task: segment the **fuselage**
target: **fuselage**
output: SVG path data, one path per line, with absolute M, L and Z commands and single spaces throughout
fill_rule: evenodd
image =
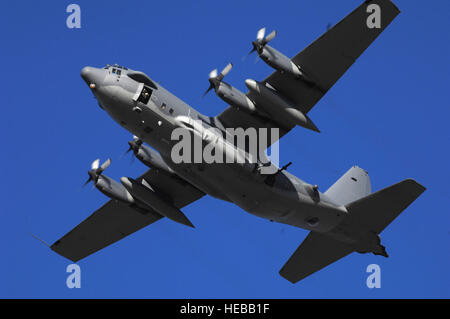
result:
M 131 133 L 137 136 L 158 151 L 163 159 L 173 172 L 205 193 L 222 200 L 232 202 L 251 214 L 274 221 L 319 232 L 328 232 L 340 224 L 347 214 L 345 207 L 337 205 L 314 187 L 286 171 L 275 174 L 272 183 L 266 183 L 267 175 L 262 175 L 249 164 L 235 163 L 174 163 L 171 156 L 173 148 L 177 141 L 172 140 L 172 132 L 177 128 L 187 128 L 204 137 L 203 131 L 212 128 L 225 132 L 226 128 L 216 120 L 200 113 L 144 74 L 118 66 L 109 66 L 102 69 L 87 67 L 82 70 L 82 77 L 90 86 L 99 104 L 114 120 Z M 211 141 L 220 140 L 223 136 L 205 136 Z

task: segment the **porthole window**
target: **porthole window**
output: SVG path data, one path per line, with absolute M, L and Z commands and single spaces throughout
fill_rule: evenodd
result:
M 306 220 L 306 221 L 309 226 L 314 227 L 318 225 L 319 223 L 319 219 L 317 217 L 313 217 Z

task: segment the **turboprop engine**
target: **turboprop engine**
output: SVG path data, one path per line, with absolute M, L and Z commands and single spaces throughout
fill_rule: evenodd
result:
M 151 148 L 143 144 L 142 140 L 136 136 L 133 136 L 133 140 L 128 142 L 129 148 L 126 153 L 133 151 L 134 156 L 140 160 L 143 164 L 151 168 L 159 169 L 165 171 L 169 173 L 174 173 L 172 169 L 168 166 L 159 153 Z
M 269 42 L 275 38 L 276 34 L 275 30 L 266 36 L 265 35 L 266 28 L 263 28 L 258 31 L 256 41 L 252 41 L 253 48 L 249 54 L 250 54 L 256 51 L 261 59 L 267 64 L 273 68 L 283 73 L 291 75 L 298 79 L 302 79 L 308 83 L 315 84 L 302 70 L 298 65 L 297 65 L 290 59 L 280 52 L 267 44 Z
M 84 186 L 88 184 L 91 181 L 93 181 L 94 185 L 97 189 L 108 197 L 114 199 L 131 204 L 135 203 L 135 200 L 122 184 L 119 183 L 107 176 L 102 174 L 104 170 L 110 166 L 112 160 L 108 159 L 99 167 L 100 161 L 101 160 L 97 159 L 91 164 L 91 168 L 88 172 L 90 178 L 85 182 Z
M 239 90 L 227 83 L 223 82 L 223 78 L 229 73 L 232 67 L 230 62 L 221 72 L 220 74 L 217 74 L 217 68 L 210 72 L 209 77 L 210 86 L 204 94 L 205 95 L 214 88 L 216 95 L 224 101 L 232 106 L 245 111 L 249 113 L 254 113 L 256 110 L 254 103 L 243 93 Z
M 88 172 L 89 178 L 84 185 L 86 185 L 91 181 L 93 181 L 96 188 L 108 197 L 117 200 L 130 204 L 134 204 L 138 207 L 146 209 L 152 209 L 161 215 L 166 217 L 178 223 L 192 227 L 194 227 L 192 223 L 189 220 L 180 210 L 157 194 L 149 184 L 143 179 L 139 182 L 131 178 L 123 177 L 121 179 L 121 184 L 111 178 L 102 174 L 105 169 L 110 166 L 111 160 L 109 159 L 99 166 L 100 160 L 96 159 L 91 165 L 91 168 Z

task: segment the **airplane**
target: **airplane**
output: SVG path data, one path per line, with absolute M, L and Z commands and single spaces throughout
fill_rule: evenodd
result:
M 227 65 L 222 72 L 212 71 L 209 76 L 210 85 L 205 94 L 212 90 L 229 105 L 223 112 L 213 117 L 203 115 L 143 73 L 115 64 L 100 68 L 84 67 L 81 72 L 82 79 L 87 83 L 102 109 L 120 125 L 135 136 L 129 143 L 129 150 L 150 169 L 138 178 L 122 177 L 119 182 L 103 174 L 111 163 L 109 159 L 101 164 L 98 159 L 91 164 L 88 180 L 110 200 L 72 230 L 51 245 L 52 250 L 74 262 L 78 261 L 165 217 L 188 227 L 195 227 L 181 209 L 206 195 L 233 203 L 249 213 L 268 220 L 309 230 L 309 234 L 280 270 L 280 275 L 294 284 L 355 251 L 388 257 L 385 247 L 381 244 L 380 233 L 404 210 L 425 191 L 425 187 L 410 178 L 372 193 L 369 174 L 355 165 L 324 192 L 320 192 L 317 185 L 308 183 L 287 172 L 288 164 L 269 174 L 262 174 L 260 168 L 265 165 L 258 160 L 250 166 L 245 163 L 176 163 L 170 154 L 175 142 L 171 138 L 174 129 L 181 128 L 204 138 L 202 131 L 212 128 L 221 133 L 212 138 L 219 140 L 226 136 L 228 128 L 279 129 L 279 139 L 296 126 L 320 132 L 307 114 L 355 61 L 401 12 L 391 0 L 367 0 L 341 21 L 291 59 L 268 44 L 275 38 L 275 31 L 265 35 L 265 27 L 259 30 L 251 52 L 255 53 L 275 71 L 263 80 L 247 79 L 245 83 L 249 91 L 244 93 L 222 80 L 232 68 L 232 64 Z M 367 20 L 374 5 L 379 7 L 382 16 L 379 28 L 368 28 Z

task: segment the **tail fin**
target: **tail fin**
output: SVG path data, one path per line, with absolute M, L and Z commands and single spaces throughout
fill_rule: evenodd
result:
M 425 188 L 412 179 L 408 179 L 403 181 L 352 202 L 346 206 L 347 209 L 357 227 L 363 227 L 367 230 L 372 231 L 378 234 L 383 230 L 405 209 L 419 196 L 425 191 Z M 293 283 L 298 282 L 306 277 L 353 252 L 355 249 L 351 246 L 336 240 L 324 234 L 310 232 L 303 242 L 285 264 L 280 271 L 280 275 Z M 340 194 L 335 192 L 342 189 L 342 193 L 352 188 L 345 185 L 352 172 L 365 172 L 360 169 L 355 167 L 350 170 L 330 188 L 333 194 Z M 382 245 L 379 245 L 380 251 L 374 253 L 387 255 Z M 370 185 L 367 174 L 363 174 L 366 178 L 364 185 L 368 185 L 370 193 Z M 351 195 L 355 197 L 361 197 L 362 192 Z M 341 197 L 342 200 L 351 198 L 350 193 L 345 197 Z M 344 185 L 341 189 L 340 185 Z
M 365 197 L 371 193 L 371 188 L 370 179 L 366 171 L 356 166 L 353 166 L 325 192 L 326 197 L 327 196 L 337 204 L 340 205 L 345 205 L 349 203 L 353 202 L 361 198 Z
M 415 200 L 424 192 L 426 188 L 410 178 L 376 192 L 368 196 L 355 201 L 345 206 L 355 222 L 360 225 L 364 226 L 378 234 L 382 232 L 393 220 Z

